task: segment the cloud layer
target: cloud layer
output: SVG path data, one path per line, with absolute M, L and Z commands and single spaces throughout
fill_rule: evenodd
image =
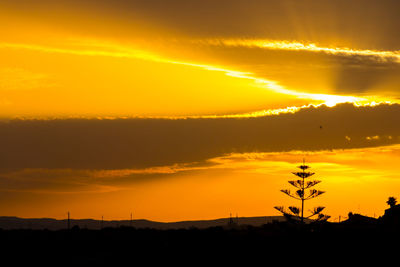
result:
M 173 32 L 192 37 L 250 37 L 255 38 L 268 36 L 273 39 L 284 40 L 304 40 L 323 43 L 342 42 L 350 42 L 358 47 L 386 50 L 397 50 L 399 41 L 397 30 L 399 26 L 398 16 L 399 3 L 395 0 L 351 0 L 324 1 L 316 0 L 256 0 L 252 1 L 240 0 L 222 0 L 218 1 L 208 0 L 171 0 L 166 3 L 162 0 L 115 0 L 58 1 L 42 0 L 38 1 L 20 0 L 7 0 L 2 2 L 4 10 L 12 11 L 19 10 L 20 13 L 37 20 L 50 20 L 60 27 L 75 27 L 84 31 L 90 29 L 93 24 L 89 19 L 87 25 L 78 25 L 77 21 L 85 15 L 93 21 L 101 19 L 110 25 L 106 27 L 91 30 L 98 34 L 112 31 L 111 23 L 125 24 L 129 25 L 139 21 L 143 24 L 163 26 L 169 33 Z M 123 33 L 136 32 L 131 28 L 122 26 L 118 31 L 114 31 L 114 35 Z M 70 20 L 70 24 L 63 22 L 66 18 Z
M 305 108 L 293 114 L 285 114 L 253 118 L 185 119 L 104 119 L 14 120 L 0 124 L 0 146 L 2 150 L 0 158 L 0 169 L 48 168 L 71 169 L 111 169 L 144 168 L 182 163 L 199 162 L 233 152 L 276 152 L 294 150 L 312 150 L 367 147 L 399 143 L 400 129 L 398 118 L 400 114 L 400 104 L 388 105 L 384 104 L 372 107 L 356 107 L 351 104 L 342 104 L 332 108 L 326 106 Z

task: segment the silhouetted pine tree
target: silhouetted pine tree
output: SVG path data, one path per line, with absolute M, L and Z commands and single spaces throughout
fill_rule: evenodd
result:
M 304 202 L 319 196 L 325 192 L 318 190 L 314 189 L 310 189 L 322 181 L 316 180 L 309 181 L 305 180 L 316 173 L 310 172 L 306 172 L 310 167 L 305 164 L 303 159 L 303 164 L 299 166 L 302 171 L 292 173 L 301 179 L 289 181 L 287 182 L 298 189 L 294 192 L 290 192 L 292 191 L 285 189 L 280 191 L 284 193 L 291 197 L 301 201 L 301 208 L 293 206 L 288 207 L 288 210 L 281 206 L 273 207 L 282 213 L 286 216 L 291 217 L 295 217 L 300 218 L 301 222 L 304 222 L 304 218 L 311 218 L 314 216 L 318 216 L 316 220 L 326 220 L 330 218 L 330 216 L 321 213 L 325 207 L 318 206 L 311 210 L 311 214 L 305 217 L 304 216 Z

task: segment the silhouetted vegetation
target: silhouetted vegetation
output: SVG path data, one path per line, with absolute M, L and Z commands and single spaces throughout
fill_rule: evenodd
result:
M 312 210 L 310 215 L 304 217 L 304 202 L 319 196 L 326 192 L 314 189 L 310 189 L 321 182 L 318 180 L 308 181 L 305 180 L 316 173 L 310 172 L 305 171 L 310 168 L 307 164 L 306 166 L 303 160 L 303 164 L 298 167 L 302 170 L 299 172 L 293 172 L 294 175 L 301 179 L 289 181 L 289 183 L 297 189 L 294 193 L 289 190 L 285 189 L 280 191 L 297 200 L 301 201 L 301 208 L 294 206 L 289 206 L 287 211 L 282 205 L 274 207 L 283 214 L 290 219 L 294 217 L 299 218 L 302 223 L 304 222 L 304 219 L 309 219 L 315 216 L 317 216 L 316 220 L 323 221 L 329 220 L 330 216 L 320 213 L 326 208 L 320 206 L 316 207 Z M 310 192 L 306 192 L 308 188 Z
M 397 203 L 397 199 L 394 197 L 389 197 L 387 202 L 386 202 L 391 208 L 395 206 Z
M 400 227 L 387 227 L 387 221 L 383 219 L 374 219 L 357 214 L 353 214 L 349 219 L 341 223 L 319 222 L 304 224 L 292 221 L 276 222 L 257 227 L 241 225 L 234 227 L 212 227 L 204 229 L 193 228 L 189 229 L 162 230 L 150 229 L 138 229 L 130 227 L 106 228 L 99 230 L 90 230 L 72 226 L 70 230 L 51 231 L 47 230 L 0 230 L 0 239 L 3 244 L 8 244 L 2 251 L 3 258 L 11 257 L 15 263 L 22 262 L 52 262 L 59 261 L 70 264 L 95 264 L 103 263 L 112 266 L 118 263 L 132 263 L 145 259 L 148 265 L 154 262 L 174 260 L 186 261 L 229 260 L 243 259 L 247 261 L 264 259 L 270 257 L 283 257 L 287 251 L 291 251 L 285 262 L 289 262 L 302 253 L 309 250 L 321 257 L 330 255 L 334 253 L 335 257 L 355 256 L 358 252 L 367 253 L 381 248 L 400 237 Z M 334 252 L 331 247 L 335 246 Z
M 380 260 L 395 256 L 393 242 L 397 242 L 400 237 L 400 205 L 392 205 L 383 216 L 377 219 L 350 212 L 347 220 L 340 223 L 316 220 L 304 222 L 292 220 L 276 221 L 260 226 L 255 226 L 233 223 L 232 216 L 226 225 L 201 229 L 195 228 L 161 230 L 152 228 L 116 227 L 106 227 L 96 230 L 91 230 L 71 224 L 72 228 L 61 230 L 31 230 L 27 229 L 13 230 L 0 230 L 0 239 L 2 246 L 0 255 L 3 262 L 11 260 L 15 266 L 21 263 L 48 265 L 101 265 L 116 266 L 121 264 L 134 265 L 162 263 L 173 262 L 190 266 L 201 263 L 207 266 L 217 264 L 242 261 L 248 266 L 252 266 L 256 263 L 279 259 L 283 265 L 290 264 L 297 264 L 299 258 L 305 255 L 312 255 L 312 260 L 320 262 L 336 260 L 341 263 L 353 261 L 359 263 L 363 260 Z

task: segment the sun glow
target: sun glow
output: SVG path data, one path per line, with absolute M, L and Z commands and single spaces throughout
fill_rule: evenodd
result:
M 311 105 L 317 106 L 322 105 L 332 107 L 340 103 L 344 103 L 349 102 L 358 105 L 373 105 L 377 103 L 395 103 L 399 101 L 371 96 L 365 96 L 361 97 L 329 94 L 322 94 L 302 92 L 286 88 L 275 81 L 257 77 L 253 75 L 253 73 L 230 69 L 225 67 L 176 60 L 158 55 L 149 51 L 145 51 L 107 42 L 97 41 L 93 41 L 82 43 L 73 43 L 70 48 L 27 44 L 13 43 L 0 43 L 0 48 L 5 49 L 35 51 L 43 53 L 56 54 L 69 54 L 81 56 L 121 58 L 142 60 L 152 62 L 185 66 L 204 70 L 212 72 L 221 72 L 230 77 L 252 81 L 254 87 L 260 87 L 272 92 L 296 98 L 311 101 L 309 105 L 291 106 L 280 108 L 268 109 L 260 111 L 221 115 L 203 115 L 200 114 L 196 117 L 249 117 L 271 115 L 290 112 L 294 112 L 304 107 Z M 252 46 L 257 45 L 274 49 L 304 49 L 317 50 L 326 52 L 331 51 L 337 53 L 353 53 L 386 57 L 394 57 L 396 54 L 383 53 L 370 51 L 361 51 L 345 49 L 339 50 L 329 50 L 312 45 L 305 45 L 298 43 L 275 42 L 269 43 L 258 41 L 249 42 L 245 41 L 234 41 L 222 41 L 226 45 L 247 45 Z

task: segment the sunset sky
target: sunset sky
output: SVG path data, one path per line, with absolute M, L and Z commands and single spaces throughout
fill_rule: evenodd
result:
M 304 159 L 316 173 L 313 178 L 323 181 L 315 187 L 327 193 L 306 203 L 306 210 L 321 205 L 334 222 L 352 212 L 377 217 L 383 214 L 388 196 L 400 197 L 400 1 L 394 0 L 68 0 L 1 0 L 0 9 L 0 216 L 65 218 L 68 211 L 76 218 L 128 219 L 132 212 L 135 219 L 169 221 L 211 219 L 233 216 L 268 216 L 279 215 L 274 206 L 299 204 L 279 191 L 290 187 L 287 181 L 297 178 L 291 174 Z

